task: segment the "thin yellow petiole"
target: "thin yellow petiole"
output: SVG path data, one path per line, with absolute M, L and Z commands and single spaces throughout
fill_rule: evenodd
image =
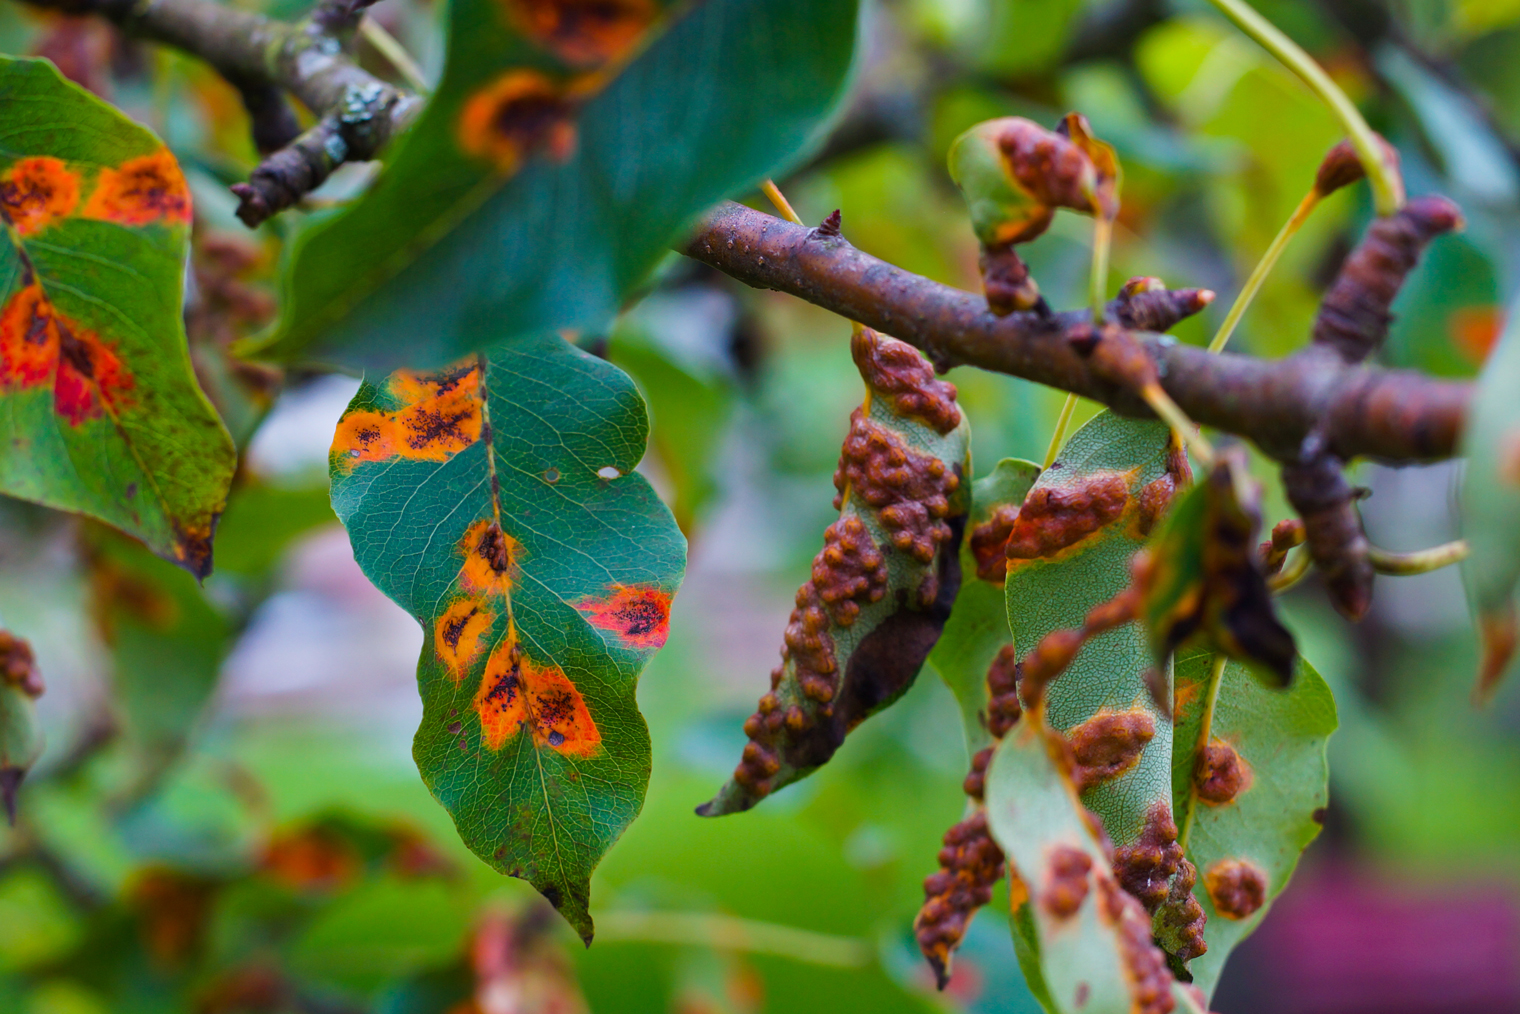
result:
M 1217 353 L 1223 350 L 1241 319 L 1288 244 L 1316 207 L 1320 199 L 1317 191 L 1311 190 L 1303 199 L 1275 237 L 1249 276 L 1208 348 L 1209 353 Z
M 1106 290 L 1112 234 L 1112 223 L 1102 215 L 1094 216 L 1094 225 L 1090 290 L 1090 297 L 1094 322 L 1100 325 L 1104 323 L 1105 316 Z
M 1201 433 L 1198 428 L 1158 383 L 1150 383 L 1140 388 L 1139 393 L 1154 412 L 1174 429 L 1198 461 L 1205 466 L 1212 466 L 1216 455 L 1211 444 Z
M 1465 540 L 1458 540 L 1420 551 L 1405 553 L 1393 553 L 1374 546 L 1369 547 L 1369 560 L 1377 573 L 1398 576 L 1411 576 L 1430 572 L 1460 562 L 1470 555 L 1470 546 Z
M 422 68 L 400 42 L 373 17 L 366 14 L 359 23 L 359 32 L 402 76 L 414 90 L 423 95 L 429 94 L 430 85 Z
M 1214 5 L 1243 31 L 1301 79 L 1326 104 L 1341 123 L 1365 170 L 1373 192 L 1376 211 L 1381 216 L 1391 215 L 1404 204 L 1403 186 L 1397 170 L 1385 160 L 1385 154 L 1374 133 L 1349 98 L 1308 54 L 1274 25 L 1242 0 L 1210 0 Z
M 1309 572 L 1312 559 L 1306 547 L 1300 546 L 1292 551 L 1279 572 L 1267 578 L 1268 589 L 1274 594 L 1281 594 L 1301 581 Z
M 1200 726 L 1199 738 L 1195 745 L 1195 756 L 1202 753 L 1212 737 L 1212 722 L 1219 696 L 1223 673 L 1228 660 L 1224 654 L 1217 654 L 1213 658 Z M 1178 837 L 1178 845 L 1186 850 L 1194 817 L 1197 811 L 1196 784 L 1190 777 L 1189 807 L 1181 830 Z
M 1079 397 L 1074 394 L 1068 394 L 1061 411 L 1044 460 L 1043 467 L 1048 469 L 1057 457 Z
M 773 180 L 767 179 L 761 185 L 762 191 L 784 218 L 796 225 L 804 225 L 803 221 L 776 185 Z
M 769 954 L 811 964 L 847 968 L 858 968 L 872 964 L 876 951 L 867 940 L 823 934 L 789 926 L 702 912 L 614 911 L 598 914 L 598 942 L 613 940 L 630 942 L 657 943 L 716 948 L 720 950 Z

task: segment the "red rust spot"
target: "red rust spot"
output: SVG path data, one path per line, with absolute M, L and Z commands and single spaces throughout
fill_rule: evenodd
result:
M 438 618 L 435 624 L 434 639 L 435 651 L 456 683 L 463 678 L 467 669 L 480 653 L 482 646 L 481 639 L 490 628 L 495 617 L 491 611 L 485 608 L 481 600 L 473 598 L 461 598 L 454 601 Z
M 32 282 L 14 293 L 0 312 L 0 365 L 6 385 L 15 388 L 25 388 L 40 384 L 54 375 L 58 362 L 59 332 L 55 312 L 39 284 Z
M 628 586 L 614 585 L 610 597 L 599 600 L 584 600 L 576 605 L 593 627 L 614 632 L 629 646 L 637 649 L 654 650 L 662 647 L 667 638 L 672 595 L 656 586 Z
M 1114 928 L 1133 1000 L 1132 1011 L 1136 1014 L 1168 1014 L 1176 1008 L 1171 989 L 1173 980 L 1162 951 L 1153 944 L 1151 934 L 1151 921 L 1138 901 L 1106 877 L 1099 877 L 1097 883 L 1100 917 Z
M 1089 875 L 1094 864 L 1088 852 L 1069 845 L 1057 845 L 1051 850 L 1044 888 L 1040 896 L 1040 904 L 1052 916 L 1058 919 L 1068 918 L 1076 914 L 1090 889 Z
M 57 158 L 42 156 L 22 159 L 0 177 L 0 218 L 12 225 L 20 236 L 26 237 L 41 231 L 72 214 L 77 206 L 79 197 L 79 178 Z
M 574 151 L 577 130 L 572 119 L 573 106 L 564 89 L 536 70 L 518 69 L 508 71 L 479 90 L 466 101 L 460 114 L 458 135 L 461 146 L 470 155 L 489 160 L 504 174 L 515 173 L 531 153 L 543 147 L 555 161 L 565 161 Z
M 94 191 L 86 201 L 81 213 L 84 217 L 103 220 L 134 227 L 161 221 L 171 224 L 188 224 L 191 218 L 191 197 L 187 184 L 173 155 L 165 148 L 155 153 L 128 160 L 115 169 L 101 169 Z
M 650 0 L 506 0 L 511 21 L 518 31 L 539 45 L 552 51 L 567 63 L 577 66 L 596 66 L 616 59 L 633 48 L 656 18 L 658 10 Z
M 1251 768 L 1231 745 L 1216 739 L 1205 746 L 1198 756 L 1194 779 L 1198 798 L 1207 804 L 1216 806 L 1230 803 L 1242 792 L 1249 788 L 1252 780 Z
M 34 654 L 28 641 L 0 628 L 0 679 L 18 687 L 29 696 L 35 698 L 41 696 L 44 691 L 43 681 L 35 662 Z
M 459 577 L 460 585 L 467 592 L 477 595 L 504 595 L 514 586 L 521 552 L 518 542 L 505 533 L 494 520 L 481 519 L 472 524 L 458 542 L 455 550 L 464 558 Z
M 526 725 L 536 747 L 548 747 L 566 755 L 585 757 L 595 754 L 600 748 L 601 736 L 578 690 L 559 668 L 550 664 L 540 665 L 524 655 L 513 639 L 493 651 L 487 662 L 481 684 L 473 703 L 482 725 L 483 742 L 490 750 L 498 751 Z
M 1028 494 L 1012 527 L 1005 551 L 1008 560 L 1048 558 L 1076 544 L 1121 516 L 1127 504 L 1130 478 L 1129 474 L 1099 471 L 1073 486 L 1036 486 Z
M 1102 711 L 1071 729 L 1068 734 L 1076 767 L 1073 776 L 1079 792 L 1115 779 L 1131 769 L 1137 764 L 1145 747 L 1154 736 L 1155 728 L 1153 717 L 1142 708 L 1120 712 Z
M 56 413 L 75 426 L 103 415 L 107 408 L 115 409 L 122 403 L 124 393 L 133 387 L 133 379 L 111 348 L 90 332 L 76 330 L 61 320 L 58 324 L 59 346 L 58 368 L 54 388 L 54 405 Z
M 995 508 L 988 520 L 972 529 L 969 546 L 976 563 L 977 578 L 1000 585 L 1005 581 L 1007 560 L 1005 549 L 1021 507 L 1014 504 L 1002 504 Z
M 1141 902 L 1148 912 L 1154 912 L 1167 899 L 1170 878 L 1177 872 L 1184 851 L 1177 841 L 1178 831 L 1169 806 L 1165 801 L 1156 801 L 1147 811 L 1144 825 L 1137 840 L 1132 844 L 1114 849 L 1114 876 L 1123 888 Z
M 956 403 L 956 390 L 953 384 L 937 379 L 932 365 L 910 345 L 862 327 L 851 339 L 852 356 L 867 386 L 875 393 L 885 396 L 899 415 L 920 418 L 943 435 L 953 431 L 961 422 L 961 413 Z
M 897 435 L 869 418 L 859 407 L 852 414 L 850 431 L 843 445 L 839 465 L 834 475 L 836 508 L 842 507 L 847 490 L 876 511 L 895 548 L 923 565 L 932 562 L 938 547 L 952 537 L 952 530 L 946 520 L 951 514 L 949 498 L 960 486 L 960 476 L 939 459 L 913 450 Z M 934 601 L 938 586 L 919 589 L 926 603 Z
M 1259 866 L 1244 860 L 1226 859 L 1214 863 L 1205 873 L 1205 887 L 1219 916 L 1234 920 L 1245 919 L 1259 910 L 1265 901 L 1267 886 L 1266 876 Z
M 398 457 L 414 460 L 444 461 L 475 443 L 481 437 L 483 417 L 479 370 L 473 361 L 434 373 L 397 372 L 387 381 L 386 389 L 400 405 L 395 411 L 358 410 L 347 413 L 338 424 L 330 454 L 332 466 L 346 474 L 363 462 L 376 462 Z
M 915 935 L 921 951 L 934 969 L 940 990 L 948 983 L 951 955 L 959 945 L 976 911 L 990 901 L 993 887 L 1003 870 L 1005 857 L 989 833 L 985 812 L 980 809 L 946 831 L 938 858 L 940 869 L 924 881 L 925 901 L 914 923 Z

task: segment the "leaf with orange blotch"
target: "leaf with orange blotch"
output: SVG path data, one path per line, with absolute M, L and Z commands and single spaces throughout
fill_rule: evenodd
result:
M 0 58 L 0 131 L 7 139 L 0 160 L 0 493 L 95 517 L 143 541 L 151 550 L 203 578 L 211 568 L 211 533 L 225 502 L 236 459 L 232 440 L 194 378 L 184 329 L 182 299 L 190 216 L 190 191 L 172 154 L 150 133 L 60 75 L 48 61 Z
M 388 155 L 386 172 L 352 205 L 304 230 L 291 250 L 278 329 L 249 347 L 269 359 L 341 364 L 379 370 L 431 366 L 563 329 L 596 330 L 606 327 L 702 211 L 798 164 L 843 96 L 853 58 L 859 0 L 457 0 L 450 4 L 448 64 L 425 112 Z
M 1470 600 L 1478 621 L 1483 653 L 1475 696 L 1481 699 L 1491 696 L 1506 671 L 1511 668 L 1520 634 L 1520 617 L 1516 603 L 1516 586 L 1520 579 L 1520 460 L 1520 404 L 1514 396 L 1520 381 L 1520 317 L 1512 306 L 1507 325 L 1481 373 L 1463 433 L 1463 453 L 1467 460 L 1462 489 L 1463 533 L 1472 550 L 1462 565 Z
M 372 581 L 420 620 L 425 636 L 417 673 L 424 711 L 413 754 L 426 784 L 453 817 L 465 844 L 498 871 L 529 880 L 590 941 L 589 876 L 641 807 L 650 769 L 650 738 L 635 701 L 636 678 L 666 637 L 671 603 L 684 569 L 685 543 L 673 518 L 635 467 L 644 453 L 648 427 L 644 406 L 631 380 L 614 366 L 549 336 L 433 372 L 402 372 L 361 388 L 337 428 L 330 459 L 334 508 L 350 533 L 357 559 Z

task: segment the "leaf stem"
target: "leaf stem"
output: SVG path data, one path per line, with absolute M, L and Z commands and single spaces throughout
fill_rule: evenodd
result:
M 1090 298 L 1094 322 L 1099 325 L 1104 324 L 1106 305 L 1106 290 L 1112 234 L 1112 223 L 1101 215 L 1094 215 L 1094 226 L 1090 283 Z
M 1244 314 L 1290 241 L 1308 218 L 1320 200 L 1317 190 L 1311 190 L 1303 199 L 1275 237 L 1249 276 L 1208 348 L 1210 353 L 1217 353 L 1223 350 Z
M 1398 576 L 1408 576 L 1426 573 L 1460 562 L 1470 556 L 1470 547 L 1466 540 L 1456 540 L 1429 549 L 1407 553 L 1393 553 L 1374 546 L 1369 547 L 1369 559 L 1376 573 Z
M 611 911 L 597 916 L 597 941 L 651 942 L 677 944 L 774 955 L 812 964 L 846 968 L 864 968 L 874 960 L 874 949 L 866 940 L 823 934 L 787 926 L 709 913 L 690 913 L 655 911 Z
M 805 224 L 773 180 L 765 179 L 761 186 L 762 191 L 781 215 L 784 218 L 796 225 L 803 225 Z
M 1396 171 L 1388 164 L 1373 132 L 1349 98 L 1308 54 L 1279 29 L 1242 0 L 1210 0 L 1215 7 L 1295 74 L 1326 104 L 1341 123 L 1365 170 L 1373 192 L 1376 211 L 1381 216 L 1392 214 L 1404 204 L 1403 190 Z
M 401 43 L 372 16 L 366 15 L 359 23 L 359 34 L 377 50 L 419 95 L 428 95 L 431 89 L 425 73 L 422 68 Z
M 1064 402 L 1043 463 L 1042 469 L 1048 469 L 1055 460 L 1059 452 L 1076 405 L 1079 397 L 1074 393 L 1068 395 Z
M 1268 589 L 1274 594 L 1280 594 L 1300 582 L 1309 572 L 1312 559 L 1306 548 L 1299 546 L 1289 555 L 1283 567 L 1278 573 L 1267 578 Z
M 1212 723 L 1219 696 L 1223 673 L 1229 658 L 1223 654 L 1217 654 L 1213 657 L 1201 720 L 1199 736 L 1194 749 L 1195 758 L 1201 755 L 1212 735 Z M 1196 790 L 1196 781 L 1191 771 L 1189 777 L 1189 806 L 1177 843 L 1186 850 L 1194 817 L 1197 811 Z

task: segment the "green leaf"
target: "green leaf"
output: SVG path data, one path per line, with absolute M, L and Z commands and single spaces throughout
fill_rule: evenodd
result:
M 224 503 L 236 459 L 231 438 L 194 380 L 184 332 L 181 301 L 191 213 L 189 191 L 172 155 L 152 134 L 61 76 L 48 61 L 0 59 L 0 338 L 0 492 L 100 519 L 140 539 L 155 552 L 203 578 L 210 571 L 212 529 Z
M 1028 975 L 1036 994 L 1057 1014 L 1127 1014 L 1140 1007 L 1136 994 L 1141 984 L 1169 991 L 1172 985 L 1162 954 L 1150 942 L 1151 919 L 1137 901 L 1119 886 L 1109 868 L 1108 856 L 1078 798 L 1069 771 L 1062 766 L 1063 746 L 1037 713 L 1029 714 L 998 744 L 989 767 L 986 792 L 988 824 L 1028 898 L 1014 915 L 1021 962 L 1037 966 L 1039 976 Z
M 973 18 L 965 42 L 977 55 L 980 66 L 1004 79 L 1028 78 L 1045 72 L 1060 60 L 1076 22 L 1076 14 L 1084 6 L 1082 0 L 980 0 L 977 18 Z
M 331 457 L 333 503 L 366 576 L 421 621 L 425 637 L 417 675 L 425 708 L 413 754 L 427 786 L 450 813 L 466 845 L 495 869 L 530 881 L 590 941 L 589 877 L 596 864 L 640 810 L 650 771 L 649 736 L 634 699 L 637 677 L 666 636 L 669 606 L 683 573 L 685 544 L 669 512 L 635 468 L 644 452 L 648 427 L 644 407 L 627 375 L 554 336 L 429 374 L 402 372 L 361 388 L 339 424 Z
M 1335 701 L 1325 681 L 1300 657 L 1292 686 L 1285 690 L 1264 688 L 1245 665 L 1234 661 L 1224 665 L 1217 691 L 1211 692 L 1212 655 L 1206 651 L 1183 651 L 1176 658 L 1176 723 L 1172 789 L 1186 853 L 1199 872 L 1194 894 L 1205 910 L 1207 953 L 1191 962 L 1194 984 L 1211 995 L 1230 951 L 1259 925 L 1273 899 L 1284 889 L 1305 847 L 1318 835 L 1328 800 L 1326 746 L 1337 724 Z M 1211 893 L 1212 882 L 1226 906 L 1240 917 L 1227 917 Z M 1255 911 L 1245 912 L 1251 905 L 1258 883 L 1261 891 Z
M 1130 563 L 1186 473 L 1186 465 L 1165 424 L 1127 419 L 1102 412 L 1074 434 L 1029 492 L 1009 538 L 1005 591 L 1008 622 L 1021 659 L 1050 632 L 1081 627 L 1088 611 L 1130 586 Z M 1111 777 L 1086 779 L 1083 803 L 1098 813 L 1117 846 L 1134 845 L 1152 820 L 1152 807 L 1170 802 L 1171 717 L 1156 704 L 1145 678 L 1154 665 L 1144 629 L 1132 622 L 1090 640 L 1048 691 L 1048 720 L 1053 727 L 1067 733 L 1090 731 L 1102 740 L 1106 723 L 1127 726 L 1138 755 L 1119 757 Z
M 1282 687 L 1291 679 L 1297 651 L 1292 635 L 1278 620 L 1257 554 L 1257 538 L 1261 525 L 1259 484 L 1250 476 L 1242 448 L 1224 448 L 1206 477 L 1180 496 L 1149 546 L 1142 609 L 1155 657 L 1161 663 L 1181 644 L 1196 641 L 1248 664 L 1270 685 Z
M 995 537 L 1001 525 L 1009 523 L 1041 471 L 1038 464 L 1013 458 L 1001 460 L 992 472 L 974 483 L 967 535 L 960 547 L 962 582 L 951 616 L 928 660 L 955 696 L 962 712 L 968 755 L 972 755 L 992 744 L 985 720 L 989 694 L 986 678 L 989 666 L 1003 648 L 1012 643 L 1003 591 L 1002 545 Z M 973 551 L 980 545 L 988 547 L 988 576 L 980 576 L 985 568 Z
M 1514 394 L 1520 387 L 1520 313 L 1512 306 L 1507 327 L 1480 376 L 1464 429 L 1463 453 L 1467 459 L 1462 488 L 1463 532 L 1472 550 L 1463 567 L 1469 595 L 1478 617 L 1485 648 L 1477 693 L 1486 695 L 1495 687 L 1513 657 L 1520 628 L 1515 601 L 1515 587 L 1520 578 L 1520 436 L 1520 401 Z
M 717 0 L 669 6 L 662 21 L 653 0 L 617 0 L 604 24 L 575 14 L 576 4 L 519 0 L 460 0 L 451 7 L 449 64 L 425 114 L 399 146 L 378 183 L 345 213 L 314 226 L 298 243 L 286 278 L 281 327 L 259 351 L 266 356 L 383 368 L 442 364 L 472 350 L 500 346 L 563 328 L 601 329 L 698 212 L 795 162 L 837 102 L 850 69 L 858 0 Z

